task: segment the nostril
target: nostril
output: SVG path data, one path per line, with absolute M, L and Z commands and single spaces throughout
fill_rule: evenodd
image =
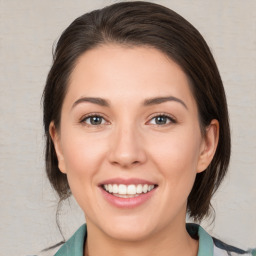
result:
M 140 161 L 115 161 L 111 162 L 113 164 L 111 165 L 118 166 L 122 166 L 123 168 L 127 168 L 141 164 L 140 163 Z

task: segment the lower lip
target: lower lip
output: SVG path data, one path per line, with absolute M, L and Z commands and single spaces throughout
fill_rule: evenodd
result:
M 99 189 L 102 191 L 104 197 L 108 202 L 116 207 L 120 208 L 124 208 L 128 209 L 137 207 L 143 204 L 149 200 L 155 192 L 156 188 L 155 188 L 149 192 L 141 194 L 137 196 L 129 198 L 123 198 L 115 196 L 114 195 L 107 192 L 102 188 Z

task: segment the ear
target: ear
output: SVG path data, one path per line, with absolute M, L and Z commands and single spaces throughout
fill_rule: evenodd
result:
M 213 119 L 208 127 L 206 128 L 205 133 L 200 149 L 200 153 L 197 168 L 197 173 L 203 172 L 209 165 L 211 162 L 215 154 L 219 139 L 219 122 L 215 119 Z
M 53 121 L 52 121 L 49 126 L 49 131 L 52 141 L 54 145 L 54 146 L 58 161 L 58 166 L 60 170 L 62 173 L 66 173 L 66 170 L 64 158 L 62 150 L 60 136 L 57 130 Z

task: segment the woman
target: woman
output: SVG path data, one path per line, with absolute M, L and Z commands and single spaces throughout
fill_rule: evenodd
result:
M 46 136 L 46 168 L 49 180 L 63 201 L 72 194 L 85 214 L 86 222 L 66 243 L 48 252 L 49 255 L 71 255 L 75 256 L 90 255 L 161 255 L 252 255 L 253 252 L 246 252 L 223 243 L 209 236 L 199 225 L 185 223 L 186 213 L 197 222 L 209 215 L 211 207 L 210 200 L 226 174 L 230 157 L 230 136 L 227 107 L 224 89 L 216 64 L 206 43 L 198 31 L 178 14 L 160 5 L 144 2 L 126 2 L 115 4 L 79 17 L 65 30 L 58 42 L 55 52 L 53 64 L 48 76 L 44 93 L 44 124 Z

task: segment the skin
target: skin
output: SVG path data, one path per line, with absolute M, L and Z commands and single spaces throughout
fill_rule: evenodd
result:
M 197 255 L 198 242 L 190 237 L 185 228 L 185 220 L 187 199 L 193 185 L 196 174 L 205 170 L 213 158 L 218 141 L 218 121 L 214 119 L 206 129 L 206 135 L 202 136 L 199 125 L 197 105 L 191 92 L 188 80 L 185 74 L 179 66 L 160 51 L 149 47 L 130 47 L 111 44 L 98 47 L 88 51 L 80 57 L 72 73 L 67 93 L 62 106 L 60 129 L 55 128 L 53 121 L 49 127 L 51 136 L 55 146 L 61 172 L 66 173 L 72 193 L 85 214 L 88 231 L 88 236 L 85 250 L 90 256 L 113 255 L 161 255 Z M 130 209 L 121 209 L 109 204 L 102 195 L 98 184 L 105 180 L 118 177 L 126 179 L 131 178 L 145 179 L 158 185 L 153 195 L 148 201 L 137 207 Z M 148 98 L 173 96 L 178 99 L 150 105 L 143 105 L 144 101 Z M 75 103 L 83 97 L 96 97 L 108 100 L 109 106 L 103 106 L 90 102 L 82 101 Z M 93 125 L 90 118 L 85 119 L 88 114 L 104 116 L 100 125 Z M 157 124 L 155 116 L 166 115 L 172 117 L 165 119 L 165 123 Z

